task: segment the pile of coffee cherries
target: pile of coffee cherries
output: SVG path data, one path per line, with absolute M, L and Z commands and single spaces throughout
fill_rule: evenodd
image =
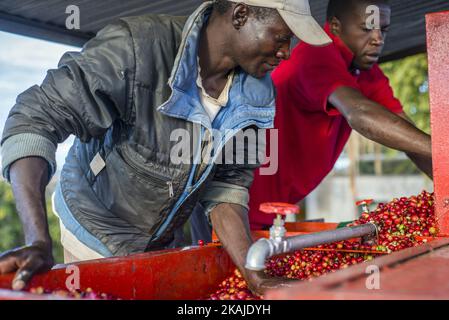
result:
M 306 251 L 298 251 L 292 254 L 282 257 L 277 257 L 270 259 L 267 263 L 266 273 L 274 277 L 280 277 L 301 280 L 306 280 L 320 276 L 328 273 L 347 268 L 347 267 L 367 261 L 373 260 L 376 255 L 374 254 L 352 253 L 333 251 Z
M 267 261 L 267 267 L 265 272 L 269 275 L 275 277 L 302 280 L 306 280 L 315 278 L 325 274 L 349 267 L 349 266 L 367 261 L 373 260 L 376 254 L 371 254 L 349 253 L 334 251 L 324 251 L 307 250 L 303 251 L 298 251 L 292 254 L 272 258 Z M 259 300 L 262 298 L 253 294 L 249 289 L 246 282 L 241 275 L 241 273 L 236 269 L 233 275 L 219 284 L 219 289 L 213 294 L 208 297 L 208 300 Z
M 219 284 L 219 290 L 213 294 L 208 297 L 208 300 L 260 300 L 260 298 L 252 294 L 248 287 L 246 282 L 237 268 L 233 275 L 225 280 Z
M 76 291 L 58 290 L 53 291 L 40 287 L 35 287 L 37 288 L 32 288 L 28 291 L 33 294 L 44 295 L 48 294 L 49 295 L 53 295 L 65 299 L 74 299 L 97 300 L 120 300 L 111 295 L 104 293 L 100 293 L 94 292 L 91 288 L 87 288 L 86 291 L 74 290 Z
M 387 204 L 381 203 L 374 212 L 368 213 L 363 213 L 360 219 L 350 225 L 360 225 L 368 223 L 373 223 L 377 225 L 379 233 L 379 238 L 380 246 L 389 251 L 398 251 L 415 245 L 420 243 L 419 239 L 436 236 L 438 232 L 434 207 L 434 195 L 425 191 L 419 195 L 406 198 L 395 199 Z
M 267 262 L 266 274 L 275 277 L 303 280 L 310 280 L 325 274 L 335 272 L 353 265 L 369 261 L 378 256 L 420 245 L 426 242 L 428 237 L 435 237 L 438 233 L 434 208 L 434 194 L 423 191 L 420 195 L 406 198 L 395 199 L 387 204 L 380 203 L 374 212 L 363 213 L 360 219 L 347 226 L 354 226 L 373 223 L 378 227 L 377 241 L 375 245 L 363 243 L 360 241 L 346 241 L 325 245 L 312 249 L 295 252 L 287 255 L 270 258 Z M 210 296 L 210 300 L 236 300 L 259 299 L 250 292 L 244 280 L 239 272 L 235 271 L 234 275 L 221 283 L 218 291 Z

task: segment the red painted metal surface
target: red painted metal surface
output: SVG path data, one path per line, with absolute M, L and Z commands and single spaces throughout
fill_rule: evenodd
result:
M 163 300 L 186 299 L 200 299 L 206 297 L 217 289 L 217 285 L 224 279 L 232 273 L 235 267 L 226 252 L 221 248 L 214 246 L 207 246 L 185 250 L 172 250 L 141 254 L 126 257 L 95 260 L 76 264 L 80 270 L 80 284 L 82 292 L 91 287 L 96 292 L 110 294 L 118 298 L 127 299 L 156 299 Z M 44 274 L 35 276 L 30 283 L 29 288 L 41 286 L 52 291 L 57 290 L 66 290 L 65 283 L 68 275 L 64 266 Z M 35 299 L 39 296 L 0 290 L 0 299 Z M 0 276 L 0 288 L 9 289 L 13 275 Z M 40 296 L 40 298 L 54 299 L 55 297 L 48 296 L 46 297 Z
M 439 229 L 441 233 L 449 234 L 449 130 L 449 35 L 449 12 L 437 13 L 426 15 L 427 27 L 427 40 L 429 67 L 429 77 L 431 116 L 432 138 L 433 167 L 435 188 L 436 204 L 436 211 L 439 223 Z
M 193 248 L 185 250 L 179 249 L 154 252 L 123 257 L 87 261 L 75 264 L 79 267 L 81 291 L 85 291 L 88 287 L 99 293 L 106 293 L 121 299 L 201 299 L 216 291 L 219 283 L 232 273 L 235 267 L 227 254 L 217 243 L 206 246 Z M 69 274 L 66 274 L 66 266 L 62 265 L 47 273 L 35 276 L 32 280 L 27 289 L 41 286 L 51 291 L 60 290 L 66 290 L 66 281 Z M 59 299 L 61 298 L 49 295 L 40 296 L 22 292 L 14 292 L 10 290 L 13 274 L 5 276 L 0 276 L 0 299 L 13 299 L 17 300 L 28 299 Z M 335 229 L 338 224 L 312 223 L 289 223 L 287 236 L 291 236 Z M 270 236 L 267 231 L 252 232 L 253 239 Z
M 218 284 L 234 271 L 235 266 L 223 249 L 215 244 L 186 250 L 177 249 L 140 254 L 127 257 L 104 259 L 83 262 L 75 264 L 80 268 L 80 284 L 83 291 L 90 287 L 96 292 L 109 294 L 122 299 L 201 299 L 216 291 Z M 61 266 L 47 273 L 35 276 L 32 280 L 27 289 L 41 286 L 52 291 L 66 289 L 65 283 L 69 274 L 66 274 L 65 266 Z M 50 295 L 40 296 L 27 293 L 10 291 L 13 274 L 5 276 L 0 276 L 0 299 L 48 299 L 52 300 L 59 298 Z M 287 224 L 288 229 L 294 231 L 287 234 L 289 236 L 334 229 L 337 224 L 309 223 Z M 268 232 L 253 232 L 254 239 L 269 236 Z
M 191 248 L 161 251 L 130 256 L 96 260 L 77 263 L 80 271 L 80 283 L 82 292 L 89 288 L 98 293 L 106 293 L 121 299 L 201 299 L 216 291 L 219 283 L 231 274 L 235 267 L 226 252 L 215 243 L 207 246 Z M 35 276 L 28 288 L 41 286 L 52 291 L 59 290 L 66 290 L 65 282 L 67 282 L 66 266 L 62 265 L 47 273 Z M 42 296 L 19 292 L 9 291 L 13 275 L 0 276 L 0 300 L 5 299 L 24 300 L 44 299 L 53 300 L 62 298 L 49 295 Z M 390 267 L 386 263 L 394 264 L 401 260 L 412 258 L 444 245 L 428 245 L 413 249 L 413 255 L 405 251 L 397 254 L 392 261 L 392 256 L 374 259 L 375 263 L 381 266 Z M 353 271 L 356 267 L 350 269 L 350 273 L 340 272 L 337 280 L 342 282 L 362 273 Z M 432 286 L 440 285 L 447 281 L 446 273 L 441 273 L 442 277 L 434 282 L 431 277 L 424 275 L 424 279 L 429 279 Z M 412 270 L 414 275 L 424 270 L 432 272 L 436 261 L 421 270 Z M 360 289 L 355 292 L 349 291 L 345 297 L 364 298 L 360 294 Z M 322 289 L 320 297 L 333 297 L 336 293 Z M 289 299 L 299 298 L 303 299 L 305 295 L 298 296 L 293 293 L 287 292 Z M 324 225 L 317 229 L 324 230 L 330 228 L 334 225 Z M 439 264 L 447 269 L 448 261 L 444 261 Z M 409 274 L 403 274 L 405 281 L 411 280 Z M 275 294 L 269 299 L 286 298 Z M 373 294 L 361 292 L 368 298 L 373 298 Z M 294 232 L 287 235 L 306 234 L 303 232 Z M 448 258 L 449 256 L 449 239 L 443 244 L 448 246 Z M 296 224 L 299 230 L 305 226 Z M 256 237 L 260 234 L 252 234 Z M 301 295 L 304 290 L 300 289 Z
M 325 299 L 348 300 L 425 299 L 449 299 L 449 239 L 440 239 L 427 244 L 378 258 L 369 263 L 357 265 L 330 275 L 324 276 L 311 282 L 299 282 L 291 288 L 271 291 L 265 297 L 271 300 L 310 300 Z M 379 290 L 369 290 L 366 284 L 368 277 L 372 274 L 367 271 L 369 265 L 377 266 L 380 272 L 379 274 L 380 286 Z

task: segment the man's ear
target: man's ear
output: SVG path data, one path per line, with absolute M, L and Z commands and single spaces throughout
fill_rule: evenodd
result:
M 232 14 L 232 19 L 233 25 L 235 29 L 239 29 L 243 27 L 246 23 L 248 19 L 249 13 L 249 8 L 246 4 L 240 3 L 234 7 Z
M 330 32 L 336 36 L 340 36 L 341 34 L 342 29 L 342 25 L 340 21 L 337 17 L 333 17 L 329 23 L 330 27 Z

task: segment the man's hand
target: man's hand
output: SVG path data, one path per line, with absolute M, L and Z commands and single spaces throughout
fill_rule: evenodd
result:
M 12 283 L 12 288 L 15 290 L 20 290 L 24 289 L 26 285 L 35 273 L 42 272 L 49 270 L 54 264 L 54 262 L 51 250 L 51 246 L 41 242 L 37 242 L 32 245 L 14 249 L 6 252 L 0 255 L 0 274 L 4 274 L 13 272 L 17 272 Z
M 211 219 L 214 230 L 223 246 L 247 282 L 251 291 L 259 295 L 264 295 L 267 290 L 277 288 L 288 286 L 292 281 L 288 279 L 279 279 L 268 276 L 263 271 L 259 272 L 250 271 L 245 268 L 247 254 L 249 249 L 253 242 L 250 233 L 247 212 L 247 210 L 241 206 L 233 204 L 219 204 L 211 211 Z
M 246 270 L 246 279 L 249 289 L 254 293 L 260 296 L 264 296 L 266 292 L 273 289 L 286 288 L 291 287 L 297 280 L 293 279 L 279 278 L 275 278 L 268 275 L 263 271 L 257 272 Z

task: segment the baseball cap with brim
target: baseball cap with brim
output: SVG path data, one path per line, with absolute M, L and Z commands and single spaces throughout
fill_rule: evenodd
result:
M 309 2 L 308 0 L 228 0 L 235 3 L 242 3 L 253 6 L 272 8 L 277 10 L 284 21 L 294 34 L 301 40 L 309 44 L 317 46 L 323 46 L 331 43 L 332 41 L 329 37 L 313 17 L 311 13 Z

